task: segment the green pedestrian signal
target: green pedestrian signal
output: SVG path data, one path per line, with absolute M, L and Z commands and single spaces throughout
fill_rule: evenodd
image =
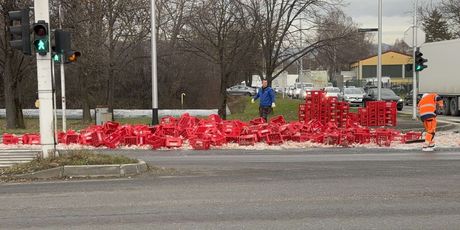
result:
M 34 36 L 34 47 L 37 53 L 43 56 L 47 55 L 49 51 L 49 42 L 48 25 L 45 21 L 41 20 L 36 23 L 35 22 L 33 26 Z
M 53 54 L 52 58 L 54 62 L 58 62 L 59 64 L 60 60 L 60 55 L 58 54 Z

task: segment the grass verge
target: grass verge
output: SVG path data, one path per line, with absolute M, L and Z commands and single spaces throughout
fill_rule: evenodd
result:
M 45 158 L 39 158 L 32 161 L 28 163 L 18 164 L 10 168 L 4 169 L 0 169 L 0 175 L 6 175 L 4 176 L 29 173 L 67 165 L 97 165 L 120 164 L 125 164 L 138 163 L 138 160 L 129 158 L 124 156 L 118 155 L 99 154 L 87 151 L 83 151 L 71 151 L 61 156 L 55 157 Z
M 275 117 L 273 116 L 283 115 L 286 121 L 294 121 L 298 120 L 298 108 L 299 104 L 303 103 L 303 100 L 298 100 L 280 97 L 276 99 L 276 106 L 273 112 L 269 117 Z M 255 118 L 259 117 L 259 105 L 257 100 L 253 105 L 250 101 L 249 97 L 248 100 L 241 103 L 247 103 L 245 109 L 243 113 L 234 113 L 226 118 L 232 120 L 236 119 L 244 121 L 249 121 Z

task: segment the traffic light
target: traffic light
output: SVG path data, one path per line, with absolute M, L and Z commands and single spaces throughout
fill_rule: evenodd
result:
M 61 30 L 55 30 L 55 50 L 56 54 L 64 56 L 63 57 L 63 62 L 67 64 L 68 63 L 76 62 L 79 56 L 80 58 L 81 54 L 78 50 L 76 51 L 71 49 L 71 39 L 70 32 L 65 31 Z
M 11 35 L 9 43 L 12 48 L 16 49 L 21 50 L 23 54 L 31 55 L 30 34 L 29 10 L 30 9 L 23 9 L 18 11 L 9 11 L 8 13 L 10 22 L 9 26 L 9 30 Z M 19 24 L 15 25 L 14 21 L 19 21 Z
M 77 61 L 77 60 L 81 55 L 82 54 L 78 51 L 70 50 L 65 53 L 65 57 L 64 62 L 67 63 L 72 63 Z
M 429 61 L 428 60 L 423 58 L 423 53 L 421 53 L 419 49 L 418 47 L 415 53 L 415 71 L 418 72 L 419 72 L 427 68 L 427 65 L 425 65 L 425 62 Z
M 61 59 L 59 54 L 55 53 L 53 53 L 52 58 L 53 61 L 57 63 L 61 63 L 60 62 Z
M 45 56 L 49 51 L 49 40 L 48 25 L 45 21 L 41 20 L 36 23 L 35 22 L 33 26 L 34 36 L 34 46 L 37 53 L 43 56 Z

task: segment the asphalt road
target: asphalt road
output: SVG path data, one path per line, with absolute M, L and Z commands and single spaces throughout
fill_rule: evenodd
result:
M 438 120 L 445 122 L 456 124 L 460 124 L 460 116 L 450 116 L 438 115 Z M 405 105 L 400 113 L 404 114 L 408 114 L 412 115 L 413 106 L 407 106 Z
M 356 149 L 329 149 L 325 150 L 277 152 L 262 152 L 221 151 L 217 152 L 162 152 L 136 151 L 125 154 L 143 159 L 161 167 L 175 167 L 178 171 L 178 175 L 166 176 L 145 175 L 129 179 L 41 182 L 18 184 L 0 184 L 0 229 L 18 229 L 22 228 L 39 229 L 460 229 L 460 153 L 455 150 L 429 153 L 402 151 L 398 152 Z

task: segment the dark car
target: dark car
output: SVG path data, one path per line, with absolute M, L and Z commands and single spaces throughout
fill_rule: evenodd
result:
M 393 101 L 397 103 L 397 110 L 400 111 L 403 109 L 404 100 L 402 99 L 397 95 L 390 89 L 386 88 L 382 88 L 381 91 L 381 99 L 384 101 Z M 367 88 L 367 93 L 363 99 L 363 106 L 365 106 L 366 102 L 369 101 L 377 101 L 378 97 L 378 89 L 376 88 Z
M 404 100 L 404 104 L 407 105 L 412 105 L 413 103 L 413 92 L 412 90 L 405 96 Z M 422 94 L 418 94 L 417 97 L 417 105 L 418 103 L 421 99 L 422 98 Z

